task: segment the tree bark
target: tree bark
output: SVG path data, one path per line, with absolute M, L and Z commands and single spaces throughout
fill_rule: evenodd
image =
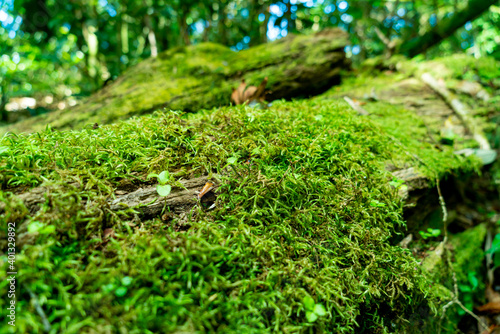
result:
M 407 41 L 402 44 L 399 49 L 399 52 L 407 55 L 413 57 L 427 50 L 431 47 L 438 44 L 443 40 L 450 36 L 467 22 L 475 19 L 488 9 L 493 4 L 498 3 L 498 0 L 469 0 L 467 7 L 449 18 L 445 18 L 435 27 L 426 33 L 413 39 Z

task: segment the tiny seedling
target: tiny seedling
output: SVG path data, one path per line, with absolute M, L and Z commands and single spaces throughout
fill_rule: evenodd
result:
M 160 196 L 165 197 L 169 195 L 171 191 L 171 186 L 167 184 L 166 184 L 170 179 L 170 175 L 168 171 L 164 171 L 159 174 L 152 173 L 147 176 L 148 179 L 152 177 L 157 177 L 158 183 L 159 183 L 156 188 L 157 192 Z
M 308 322 L 315 322 L 319 317 L 324 316 L 326 315 L 326 311 L 325 307 L 321 304 L 317 304 L 312 297 L 308 296 L 306 296 L 303 300 L 304 305 L 306 312 L 306 317 Z
M 372 200 L 370 203 L 371 206 L 374 207 L 385 207 L 386 205 L 386 204 L 381 202 L 377 200 Z
M 113 283 L 107 284 L 102 287 L 103 292 L 108 293 L 114 292 L 114 293 L 117 297 L 121 297 L 125 296 L 128 291 L 128 287 L 133 281 L 132 277 L 126 276 L 121 279 L 121 284 L 117 284 L 119 285 Z
M 390 185 L 397 189 L 403 185 L 404 185 L 405 181 L 397 178 L 393 178 L 393 180 L 389 182 L 389 186 Z
M 419 231 L 419 233 L 423 239 L 427 239 L 440 236 L 441 235 L 441 231 L 440 229 L 436 229 L 428 228 L 427 231 Z
M 32 221 L 28 226 L 27 230 L 31 233 L 37 232 L 40 234 L 50 234 L 54 232 L 55 232 L 56 228 L 54 225 L 49 225 L 45 226 L 42 222 L 35 221 Z

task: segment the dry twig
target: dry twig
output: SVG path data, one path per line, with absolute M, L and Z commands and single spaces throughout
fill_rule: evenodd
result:
M 365 115 L 363 116 L 369 115 L 369 113 L 357 103 L 348 97 L 344 95 L 344 99 L 351 107 L 353 109 L 360 115 Z

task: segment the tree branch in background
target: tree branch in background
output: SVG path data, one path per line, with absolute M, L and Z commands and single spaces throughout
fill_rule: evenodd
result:
M 397 44 L 397 40 L 393 40 L 391 42 L 388 37 L 386 37 L 380 29 L 376 26 L 375 25 L 374 30 L 375 32 L 381 41 L 383 42 L 387 49 L 386 57 L 389 58 L 392 56 L 395 50 L 395 48 Z
M 474 20 L 484 12 L 488 10 L 490 6 L 498 3 L 498 0 L 469 0 L 467 7 L 450 17 L 443 18 L 439 24 L 424 34 L 404 42 L 399 49 L 399 52 L 407 55 L 413 57 L 427 50 L 431 47 L 438 44 L 443 40 L 449 37 L 458 29 L 463 26 L 469 21 Z

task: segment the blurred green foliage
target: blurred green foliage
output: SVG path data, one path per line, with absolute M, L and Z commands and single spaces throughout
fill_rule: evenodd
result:
M 5 0 L 0 7 L 0 76 L 1 110 L 12 96 L 32 96 L 38 100 L 47 95 L 52 95 L 57 102 L 70 95 L 87 95 L 118 76 L 125 69 L 143 59 L 175 47 L 207 41 L 220 43 L 239 50 L 296 32 L 305 33 L 333 26 L 339 26 L 350 33 L 352 45 L 346 48 L 347 55 L 357 61 L 384 53 L 386 48 L 377 30 L 389 40 L 407 40 L 415 37 L 438 24 L 443 19 L 464 8 L 467 2 L 458 0 L 410 1 L 281 0 L 234 0 L 212 1 L 208 0 L 142 1 L 109 0 L 91 1 L 76 0 L 69 2 L 58 0 Z M 465 50 L 477 56 L 492 55 L 500 58 L 500 7 L 493 6 L 474 22 L 468 23 L 451 38 L 427 53 L 431 57 Z

